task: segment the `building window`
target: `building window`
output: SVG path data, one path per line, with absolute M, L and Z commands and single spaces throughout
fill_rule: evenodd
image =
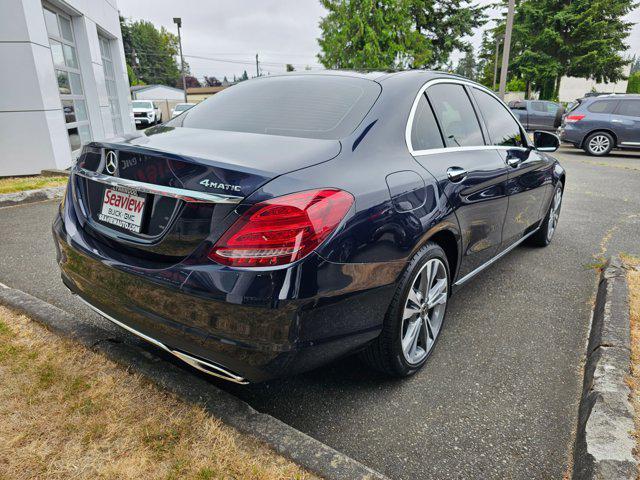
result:
M 116 135 L 122 134 L 123 130 L 117 93 L 116 80 L 114 65 L 112 58 L 112 52 L 110 40 L 99 34 L 99 41 L 107 92 L 108 100 L 113 126 L 114 131 Z
M 43 9 L 56 76 L 71 150 L 76 152 L 84 144 L 91 140 L 91 135 L 86 104 L 74 38 L 71 17 L 46 5 Z

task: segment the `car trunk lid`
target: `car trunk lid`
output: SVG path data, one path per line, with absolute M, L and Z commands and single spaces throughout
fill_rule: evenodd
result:
M 74 200 L 78 205 L 82 222 L 86 230 L 115 249 L 155 262 L 174 263 L 194 252 L 201 243 L 224 225 L 224 219 L 239 202 L 265 183 L 282 174 L 329 160 L 340 153 L 340 143 L 336 141 L 235 132 L 179 128 L 160 126 L 139 135 L 108 142 L 94 142 L 84 149 L 73 174 Z

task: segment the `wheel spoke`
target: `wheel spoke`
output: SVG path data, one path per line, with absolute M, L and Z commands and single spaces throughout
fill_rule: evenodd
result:
M 420 308 L 418 307 L 410 306 L 408 302 L 404 309 L 403 316 L 403 320 L 406 320 L 411 318 L 416 315 L 420 313 Z
M 430 290 L 427 304 L 429 309 L 434 308 L 436 305 L 446 303 L 447 297 L 446 289 L 447 285 L 447 279 L 438 279 L 435 284 Z
M 422 298 L 427 298 L 428 294 L 429 285 L 429 281 L 431 274 L 432 267 L 432 263 L 428 262 L 426 266 L 422 272 L 420 276 L 419 285 L 419 289 L 422 294 Z
M 414 289 L 413 287 L 409 289 L 408 300 L 407 305 L 408 307 L 410 302 L 412 304 L 411 306 L 417 308 L 415 309 L 419 309 L 419 308 L 422 303 L 423 299 L 422 293 Z
M 410 358 L 412 358 L 414 353 L 420 331 L 422 321 L 419 317 L 418 319 L 408 324 L 407 330 L 402 340 L 402 344 L 403 352 Z

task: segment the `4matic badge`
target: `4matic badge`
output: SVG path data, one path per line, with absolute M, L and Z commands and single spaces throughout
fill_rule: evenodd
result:
M 241 191 L 241 187 L 237 185 L 226 184 L 222 183 L 215 182 L 208 179 L 205 179 L 198 183 L 206 187 L 219 189 L 224 190 L 240 192 Z

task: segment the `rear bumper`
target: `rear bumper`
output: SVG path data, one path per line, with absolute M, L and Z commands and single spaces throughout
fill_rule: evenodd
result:
M 581 129 L 576 128 L 573 124 L 567 123 L 566 125 L 560 128 L 558 132 L 561 141 L 564 142 L 573 144 L 578 147 L 581 146 L 584 138 L 584 134 Z
M 142 268 L 81 230 L 69 202 L 65 202 L 64 211 L 54 220 L 53 231 L 62 278 L 66 286 L 103 315 L 172 353 L 178 352 L 211 363 L 241 380 L 259 381 L 309 370 L 359 348 L 379 335 L 384 315 L 393 295 L 394 281 L 403 266 L 398 264 L 396 273 L 387 265 L 376 275 L 376 266 L 369 264 L 339 264 L 328 262 L 314 254 L 297 264 L 282 269 L 257 271 L 232 269 L 215 264 L 205 265 L 180 264 L 161 269 Z

